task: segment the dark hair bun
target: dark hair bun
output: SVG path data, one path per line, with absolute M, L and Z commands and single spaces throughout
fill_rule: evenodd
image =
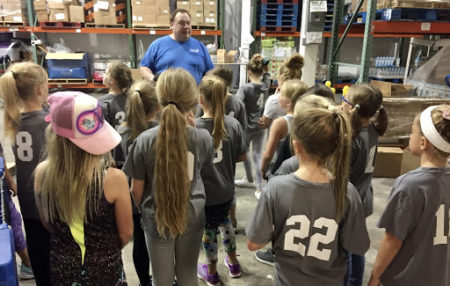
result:
M 299 54 L 294 54 L 287 60 L 286 65 L 289 69 L 302 69 L 304 65 L 304 57 Z

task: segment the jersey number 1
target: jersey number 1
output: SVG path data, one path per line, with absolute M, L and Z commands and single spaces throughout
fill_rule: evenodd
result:
M 445 235 L 445 220 L 446 222 L 445 215 L 445 205 L 443 204 L 442 203 L 436 213 L 436 234 L 433 240 L 433 244 L 435 245 L 446 244 L 448 243 L 448 237 L 450 234 L 449 235 Z M 449 233 L 450 231 L 450 218 L 449 220 L 450 215 L 450 211 L 449 209 L 447 218 L 449 229 Z
M 338 229 L 338 225 L 335 220 L 322 217 L 315 220 L 313 227 L 319 229 L 327 228 L 326 234 L 315 233 L 311 236 L 309 245 L 308 247 L 300 242 L 294 243 L 295 239 L 306 239 L 309 235 L 310 223 L 311 223 L 307 216 L 303 215 L 293 215 L 286 222 L 286 226 L 293 226 L 296 224 L 300 225 L 299 229 L 292 229 L 286 232 L 284 243 L 284 249 L 296 252 L 302 256 L 311 256 L 324 261 L 329 261 L 331 254 L 331 250 L 323 247 L 319 251 L 319 243 L 326 245 L 334 241 Z

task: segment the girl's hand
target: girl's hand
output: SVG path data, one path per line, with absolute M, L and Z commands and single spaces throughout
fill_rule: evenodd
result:
M 188 113 L 186 118 L 189 125 L 193 127 L 197 126 L 196 125 L 196 122 L 194 113 L 192 111 L 188 111 L 190 112 Z
M 368 286 L 380 286 L 381 284 L 381 282 L 379 278 L 376 278 L 373 276 L 372 275 L 368 283 Z

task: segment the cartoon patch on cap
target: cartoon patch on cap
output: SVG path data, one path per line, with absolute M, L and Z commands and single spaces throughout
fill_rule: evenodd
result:
M 89 135 L 94 133 L 100 128 L 103 126 L 104 119 L 102 113 L 100 105 L 98 105 L 96 109 L 85 111 L 80 114 L 77 119 L 76 127 L 79 132 L 85 135 Z

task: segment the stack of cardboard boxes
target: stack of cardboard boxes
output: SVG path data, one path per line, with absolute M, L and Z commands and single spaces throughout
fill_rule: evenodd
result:
M 36 0 L 33 2 L 36 13 L 37 20 L 40 22 L 50 21 L 63 22 L 74 22 L 81 23 L 85 22 L 83 6 L 79 5 L 78 0 Z
M 133 27 L 170 27 L 170 7 L 169 0 L 132 0 L 132 21 Z
M 21 2 L 20 0 L 0 0 L 0 8 L 1 14 L 0 21 L 4 22 L 23 23 L 26 21 L 25 12 L 26 14 L 26 4 Z
M 115 25 L 119 24 L 122 25 L 126 23 L 126 0 L 92 0 L 86 1 L 84 6 L 85 12 L 86 22 L 90 23 L 94 23 L 96 25 Z
M 194 26 L 198 26 L 217 27 L 217 0 L 193 1 L 177 1 L 177 9 L 184 9 L 190 12 L 191 16 L 191 24 Z

